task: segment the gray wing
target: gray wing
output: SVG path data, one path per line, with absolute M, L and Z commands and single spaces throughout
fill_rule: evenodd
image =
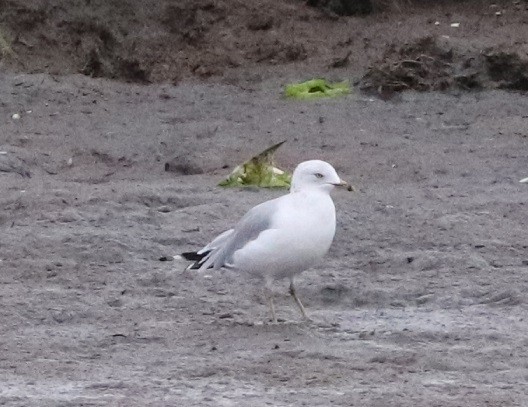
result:
M 212 266 L 216 271 L 222 267 L 232 267 L 233 257 L 234 253 L 243 247 L 248 243 L 254 240 L 264 231 L 271 227 L 273 215 L 276 210 L 276 200 L 271 200 L 256 206 L 249 211 L 245 215 L 230 233 L 225 232 L 220 235 L 207 246 L 211 250 L 206 257 L 198 270 L 202 271 Z M 215 242 L 220 243 L 215 245 L 217 247 L 211 248 Z
M 228 238 L 233 233 L 234 229 L 230 229 L 226 231 L 217 236 L 213 241 L 208 244 L 203 248 L 197 252 L 198 256 L 214 250 L 218 248 L 223 246 Z
M 219 235 L 211 242 L 197 252 L 185 252 L 180 254 L 184 259 L 189 260 L 195 262 L 187 267 L 188 270 L 193 269 L 200 269 L 202 265 L 210 256 L 212 252 L 216 249 L 223 247 L 223 246 L 231 234 L 233 233 L 234 229 L 231 229 L 224 232 Z

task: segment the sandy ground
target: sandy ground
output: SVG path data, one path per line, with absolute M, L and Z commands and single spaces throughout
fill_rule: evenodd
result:
M 0 134 L 1 166 L 16 172 L 0 172 L 0 326 L 0 404 L 8 406 L 289 406 L 526 406 L 528 402 L 528 250 L 527 185 L 517 182 L 528 175 L 528 99 L 522 94 L 493 91 L 457 94 L 407 92 L 387 103 L 357 93 L 344 98 L 304 103 L 281 100 L 282 80 L 264 81 L 250 88 L 217 84 L 129 85 L 77 76 L 55 78 L 45 75 L 1 74 Z M 268 310 L 256 283 L 234 273 L 194 274 L 179 260 L 162 262 L 158 259 L 196 248 L 232 224 L 251 206 L 284 192 L 223 189 L 214 186 L 234 165 L 282 138 L 288 140 L 276 158 L 290 171 L 300 161 L 315 157 L 330 161 L 359 192 L 335 191 L 339 230 L 326 263 L 301 275 L 296 284 L 313 322 L 302 322 L 284 284 L 275 286 L 280 324 L 267 324 Z M 165 162 L 181 160 L 205 172 L 189 176 L 163 170 Z M 20 120 L 10 119 L 18 111 Z

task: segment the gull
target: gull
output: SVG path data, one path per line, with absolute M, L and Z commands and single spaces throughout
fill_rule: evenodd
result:
M 271 286 L 273 281 L 288 278 L 290 282 L 289 291 L 304 318 L 308 319 L 305 309 L 296 292 L 293 278 L 298 274 L 318 263 L 328 251 L 334 238 L 336 227 L 336 211 L 330 192 L 337 186 L 347 186 L 329 163 L 319 160 L 309 160 L 299 164 L 294 171 L 292 178 L 290 192 L 278 198 L 267 201 L 256 206 L 249 210 L 234 227 L 220 234 L 199 251 L 182 253 L 183 258 L 195 262 L 188 268 L 203 271 L 209 269 L 218 270 L 222 268 L 233 270 L 264 280 L 273 323 L 277 322 Z

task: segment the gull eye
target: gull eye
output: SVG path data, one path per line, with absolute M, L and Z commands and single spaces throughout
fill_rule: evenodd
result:
M 315 177 L 318 178 L 323 178 L 323 174 L 319 173 L 315 173 Z

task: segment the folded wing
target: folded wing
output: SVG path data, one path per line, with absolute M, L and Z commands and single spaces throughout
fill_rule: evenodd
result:
M 211 268 L 216 270 L 223 267 L 230 268 L 234 267 L 233 260 L 234 253 L 242 248 L 255 239 L 264 231 L 269 229 L 272 225 L 273 216 L 276 206 L 276 200 L 271 200 L 263 203 L 251 209 L 240 221 L 235 227 L 221 234 L 201 250 L 195 253 L 196 259 L 185 256 L 187 253 L 182 254 L 186 258 L 197 262 L 190 267 L 199 269 L 201 271 Z

